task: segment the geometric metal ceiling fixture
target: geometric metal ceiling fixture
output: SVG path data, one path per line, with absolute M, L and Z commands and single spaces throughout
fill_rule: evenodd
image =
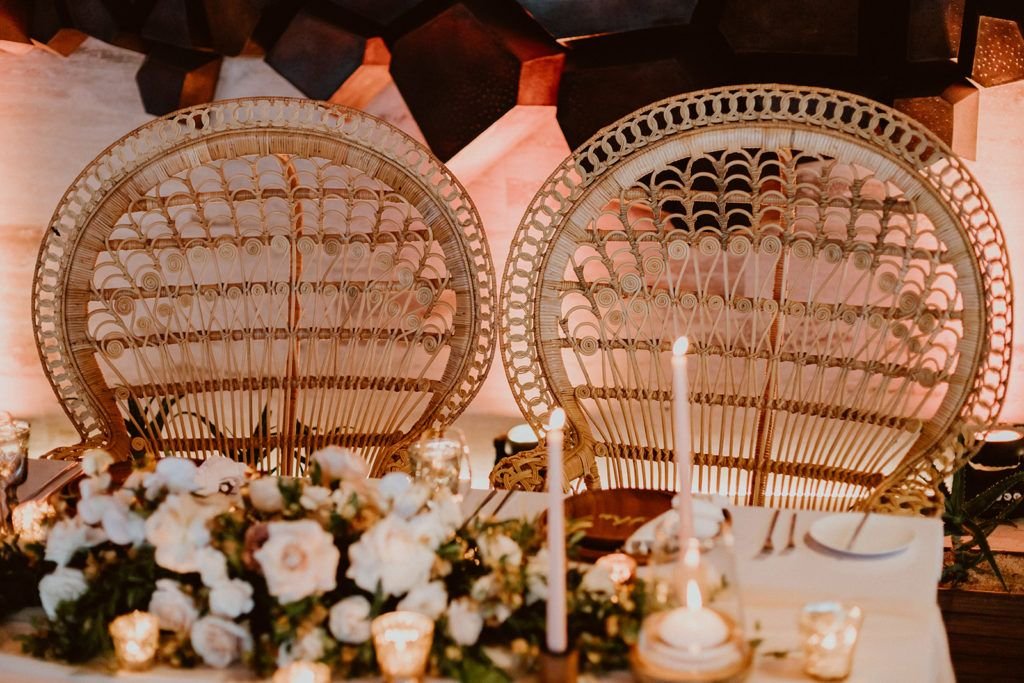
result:
M 972 78 L 983 86 L 988 87 L 1004 84 L 1024 78 L 1024 38 L 1021 31 L 1021 24 L 1014 20 L 985 16 L 980 16 L 977 30 L 977 43 L 975 48 L 972 72 Z
M 649 0 L 639 3 L 634 0 L 604 0 L 600 2 L 589 0 L 516 0 L 552 37 L 564 44 L 579 39 L 608 34 L 673 26 L 690 25 L 699 0 Z
M 172 46 L 157 44 L 151 48 L 137 74 L 136 79 L 145 110 L 151 114 L 160 116 L 184 108 L 208 102 L 213 100 L 223 58 L 215 53 L 177 48 Z
M 936 95 L 894 99 L 894 108 L 918 121 L 954 150 L 957 155 L 970 159 L 976 159 L 977 149 L 977 134 L 979 103 L 979 89 L 968 81 L 962 80 L 951 84 Z
M 521 10 L 486 2 L 461 2 L 452 6 L 418 27 L 404 34 L 391 45 L 391 74 L 432 151 L 442 159 L 449 159 L 516 105 L 550 105 L 555 103 L 564 59 L 561 49 Z
M 269 51 L 266 58 L 268 64 L 310 98 L 320 100 L 328 100 L 362 63 L 367 41 L 365 37 L 345 29 L 330 17 L 305 7 L 291 20 L 284 32 Z
M 773 2 L 758 0 L 728 0 L 718 28 L 737 54 L 764 53 L 831 55 L 853 56 L 858 54 L 858 22 L 859 0 L 835 0 L 828 2 L 813 0 L 784 0 Z
M 910 0 L 906 35 L 907 43 L 906 59 L 910 62 L 942 61 L 957 58 L 959 51 L 965 5 L 965 0 Z

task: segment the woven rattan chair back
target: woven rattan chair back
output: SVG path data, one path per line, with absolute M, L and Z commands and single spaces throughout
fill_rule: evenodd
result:
M 78 178 L 61 201 L 41 247 L 34 287 L 34 323 L 43 366 L 84 444 L 57 455 L 73 454 L 87 445 L 104 445 L 124 456 L 130 451 L 192 456 L 229 455 L 264 471 L 299 473 L 310 450 L 333 443 L 358 449 L 380 470 L 402 466 L 403 448 L 427 428 L 451 424 L 479 389 L 493 355 L 494 274 L 478 214 L 457 179 L 423 147 L 385 122 L 352 110 L 304 100 L 252 99 L 220 102 L 179 112 L 139 128 L 103 152 Z
M 523 413 L 538 430 L 555 404 L 567 409 L 576 446 L 566 465 L 570 475 L 584 475 L 589 485 L 674 488 L 670 357 L 673 338 L 687 334 L 695 483 L 701 491 L 726 494 L 741 503 L 836 509 L 856 504 L 934 513 L 937 484 L 968 454 L 972 428 L 995 419 L 1005 392 L 1010 352 L 1010 273 L 999 224 L 982 192 L 961 161 L 920 125 L 877 103 L 837 92 L 780 86 L 746 86 L 684 95 L 642 109 L 601 131 L 557 168 L 531 204 L 514 239 L 502 289 L 502 354 L 508 377 Z M 491 478 L 501 486 L 539 485 L 538 459 L 526 456 L 503 463 Z

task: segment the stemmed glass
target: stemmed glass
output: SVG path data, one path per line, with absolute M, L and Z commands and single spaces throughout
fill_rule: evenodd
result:
M 29 426 L 25 421 L 13 420 L 9 413 L 0 412 L 0 530 L 5 534 L 12 532 L 11 512 L 17 503 L 17 488 L 27 477 L 27 465 Z
M 460 500 L 467 494 L 471 486 L 472 476 L 468 449 L 463 431 L 453 427 L 430 430 L 418 441 L 410 447 L 410 457 L 414 480 L 423 483 L 436 492 L 446 490 Z

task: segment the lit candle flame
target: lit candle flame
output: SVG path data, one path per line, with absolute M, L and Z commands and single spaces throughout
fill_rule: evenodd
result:
M 683 356 L 687 353 L 689 345 L 688 337 L 682 336 L 677 338 L 673 345 L 672 351 L 674 356 Z
M 564 428 L 566 418 L 564 410 L 561 408 L 555 408 L 550 415 L 548 429 L 549 431 L 558 429 L 559 430 Z
M 696 569 L 699 565 L 700 554 L 699 541 L 695 538 L 690 538 L 687 545 L 684 555 L 683 560 L 685 566 L 690 569 Z
M 700 611 L 703 607 L 703 602 L 698 582 L 694 579 L 690 579 L 687 581 L 686 592 L 686 606 L 689 611 Z
M 1024 434 L 1021 429 L 1009 428 L 1001 428 L 984 431 L 979 434 L 979 438 L 987 443 L 1002 443 L 1014 441 L 1021 439 Z

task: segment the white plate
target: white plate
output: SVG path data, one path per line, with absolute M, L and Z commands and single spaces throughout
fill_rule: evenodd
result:
M 870 515 L 851 549 L 846 547 L 862 518 L 861 514 L 838 514 L 820 518 L 811 525 L 809 532 L 811 538 L 821 545 L 836 552 L 851 555 L 869 557 L 889 555 L 903 551 L 910 546 L 915 536 L 914 531 L 908 527 L 903 519 L 880 515 Z

